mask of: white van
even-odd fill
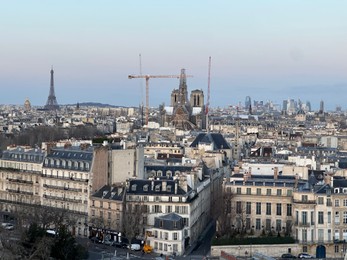
[[[137,251],[141,250],[141,248],[140,244],[131,244],[130,250],[131,249],[133,251]]]

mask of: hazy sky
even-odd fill
[[[337,105],[347,108],[345,101],[347,86],[347,1],[337,0],[299,0],[247,1],[189,0],[161,1],[157,0],[109,1],[51,1],[47,0],[9,1],[2,0],[0,11],[0,104],[22,104],[27,97],[33,105],[45,105],[49,91],[50,67],[54,65],[55,77],[55,92],[59,104],[93,101],[118,105],[136,106],[144,99],[145,85],[140,79],[128,79],[127,74],[140,74],[139,56],[141,52],[143,74],[176,75],[183,68],[194,77],[188,79],[188,90],[203,89],[207,98],[208,57],[212,56],[211,81],[211,106],[228,106],[244,100],[248,94],[254,100],[272,100],[279,103],[284,99],[291,98],[311,101],[312,106],[318,108],[320,99],[325,100],[326,107],[333,109]],[[155,107],[162,103],[169,104],[171,90],[178,87],[178,79],[150,79],[150,104]]]

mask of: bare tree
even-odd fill
[[[145,205],[141,202],[138,202],[134,203],[127,203],[126,207],[125,208],[123,219],[123,231],[131,243],[130,239],[134,238],[139,235],[143,234],[143,229],[146,224],[145,222],[144,224],[147,214],[147,205]]]
[[[233,236],[234,230],[232,227],[232,217],[233,213],[232,208],[232,201],[234,196],[230,188],[226,188],[224,187],[222,194],[222,199],[218,201],[221,204],[216,207],[220,210],[218,215],[216,225],[217,223],[217,235],[221,237],[229,236]]]

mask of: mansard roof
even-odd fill
[[[97,191],[92,195],[92,199],[94,197],[102,199],[115,200],[122,201],[125,190],[123,187],[118,187],[107,185],[105,185]]]
[[[79,147],[70,147],[68,148],[53,148],[50,154],[47,155],[47,158],[57,159],[61,159],[77,161],[84,161],[91,162],[93,158],[93,148],[91,147],[83,150]]]
[[[196,147],[200,144],[198,143],[204,143],[211,144],[213,143],[216,150],[225,149],[231,149],[230,145],[229,145],[225,139],[222,134],[218,133],[199,133],[197,137],[195,139],[191,144],[190,147]]]
[[[169,214],[157,217],[155,219],[154,227],[157,228],[169,230],[181,230],[184,228],[184,224],[183,219],[182,217],[175,213],[169,213]]]
[[[127,194],[132,195],[152,195],[156,196],[165,195],[183,195],[187,193],[181,188],[179,186],[177,181],[171,179],[167,179],[163,180],[164,179],[148,180],[140,179],[136,179],[134,180],[129,180],[127,191]],[[175,191],[175,185],[177,185],[177,194]]]
[[[70,147],[68,148],[53,148],[50,153],[46,158],[43,163],[43,167],[64,169],[81,171],[88,172],[91,170],[91,166],[93,158],[93,148],[82,149],[79,147]]]
[[[40,149],[36,148],[28,149],[21,147],[16,147],[16,148],[3,151],[3,153],[1,159],[4,160],[14,161],[23,162],[42,163],[44,159],[45,152],[44,152]]]

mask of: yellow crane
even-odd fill
[[[190,75],[185,75],[185,71],[183,68],[180,75],[128,75],[128,79],[140,78],[144,78],[146,81],[146,114],[145,112],[146,120],[146,125],[148,125],[149,115],[149,79],[152,78],[177,78],[179,79],[183,77],[193,77]]]

